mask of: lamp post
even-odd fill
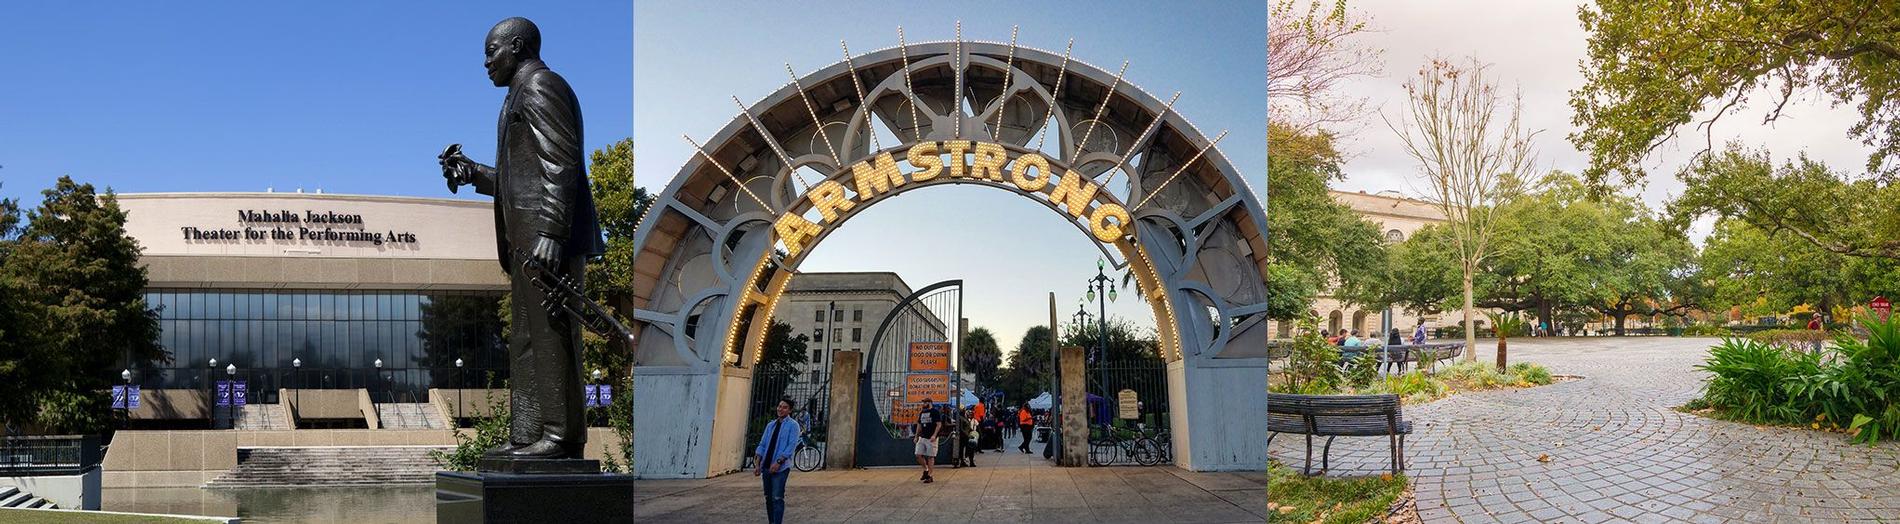
[[[593,383],[597,388],[604,374],[603,370],[597,368],[592,370],[590,375]],[[598,403],[598,397],[596,397],[596,408],[605,407]],[[589,419],[593,418],[590,414]]]
[[[458,428],[463,412],[463,395],[462,391],[464,384],[462,373],[462,369],[464,365],[464,359],[458,358],[453,362],[456,369],[456,390],[457,394],[456,417],[457,421],[455,423]]]
[[[236,392],[235,383],[235,374],[237,371],[235,364],[229,364],[226,368],[228,384],[227,387],[227,404],[230,415],[232,429],[236,429],[237,416],[237,407],[235,399]]]
[[[375,369],[372,379],[372,393],[371,397],[373,403],[373,386],[374,378],[381,378],[381,371],[383,364],[383,360],[379,358],[374,360],[373,365]]]
[[[132,374],[129,368],[122,370],[121,377],[125,385],[122,395],[124,395],[122,401],[124,416],[121,427],[123,429],[129,427],[129,417],[131,393],[131,382]]]
[[[292,364],[293,366],[294,388],[292,409],[290,414],[293,424],[296,418],[295,412],[300,406],[298,401],[300,401],[300,392],[302,388],[302,383],[300,373],[301,362],[300,358],[293,358]]]
[[[1106,302],[1116,299],[1116,290],[1113,285],[1113,280],[1105,274],[1105,260],[1098,258],[1098,275],[1087,280],[1089,288],[1086,295],[1088,300],[1098,300],[1099,306],[1096,363],[1098,370],[1098,376],[1105,400],[1108,392],[1105,364],[1107,355],[1106,312]]]
[[[211,417],[210,426],[215,428],[215,416],[216,416],[214,375],[211,375],[217,367],[218,361],[215,357],[208,359],[208,369],[205,373],[205,383],[207,390],[205,397],[207,401],[208,407],[207,411]]]

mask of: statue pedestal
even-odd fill
[[[477,462],[477,471],[483,473],[538,474],[595,474],[601,472],[599,461],[586,459],[544,459],[522,458],[480,458]]]
[[[492,524],[558,522],[566,524],[601,522],[630,522],[633,516],[633,475],[599,473],[597,465],[593,471],[585,473],[479,473],[442,471],[436,474],[436,512],[438,524],[480,522]]]

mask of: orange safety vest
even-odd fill
[[[980,402],[974,405],[974,416],[977,421],[981,421],[984,419],[985,411],[985,405]]]
[[[1024,426],[1032,426],[1034,422],[1033,416],[1028,409],[1018,410],[1019,418],[1019,423]]]

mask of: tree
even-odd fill
[[[1591,157],[1590,181],[1600,184],[1606,176],[1620,174],[1627,183],[1641,180],[1640,160],[1678,135],[1681,127],[1716,103],[1719,107],[1696,126],[1709,136],[1703,152],[1714,148],[1712,124],[1733,112],[1757,89],[1771,89],[1771,104],[1762,122],[1778,121],[1786,104],[1801,93],[1819,92],[1836,105],[1857,105],[1862,117],[1847,133],[1874,148],[1866,166],[1869,172],[1895,172],[1887,160],[1900,153],[1900,49],[1900,4],[1890,0],[1786,0],[1767,5],[1749,2],[1651,2],[1635,0],[1599,0],[1596,8],[1580,7],[1579,20],[1590,35],[1584,69],[1585,85],[1571,93],[1574,124],[1580,129],[1569,138]]]
[[[1619,245],[1627,245],[1633,224],[1648,213],[1637,199],[1615,195],[1595,195],[1576,176],[1555,171],[1541,178],[1536,190],[1505,206],[1500,217],[1496,255],[1487,261],[1479,279],[1477,306],[1513,312],[1528,311],[1535,315],[1538,325],[1557,325],[1555,313],[1563,307],[1597,303],[1606,282],[1616,280],[1618,272],[1627,270],[1610,257]]]
[[[1700,297],[1684,291],[1697,288],[1686,281],[1696,279],[1693,269],[1695,249],[1682,231],[1663,221],[1644,216],[1627,223],[1609,238],[1613,241],[1606,258],[1599,263],[1610,269],[1602,272],[1594,290],[1596,297],[1593,307],[1599,312],[1613,318],[1616,335],[1623,335],[1627,317],[1631,315],[1651,316],[1665,314],[1681,316],[1698,307]]]
[[[1826,250],[1849,255],[1900,258],[1900,236],[1891,234],[1900,223],[1900,207],[1855,206],[1856,201],[1835,199],[1850,195],[1872,202],[1895,199],[1894,179],[1900,168],[1893,158],[1900,153],[1900,1],[1786,0],[1765,5],[1757,2],[1652,2],[1633,0],[1600,0],[1595,8],[1579,8],[1579,18],[1590,35],[1582,87],[1570,93],[1576,131],[1568,138],[1591,157],[1586,177],[1596,187],[1615,177],[1630,183],[1645,178],[1642,161],[1700,115],[1709,115],[1693,127],[1706,135],[1696,165],[1679,175],[1696,195],[1686,195],[1683,210],[1745,219],[1763,229],[1790,232]],[[1790,99],[1816,92],[1834,104],[1856,106],[1861,117],[1846,133],[1873,148],[1864,170],[1874,177],[1862,180],[1805,166],[1773,174],[1758,168],[1741,169],[1716,178],[1701,163],[1715,148],[1713,125],[1761,90],[1769,93],[1762,123],[1776,123]],[[1851,212],[1813,221],[1817,208]]]
[[[1515,313],[1508,312],[1497,314],[1486,313],[1491,321],[1494,333],[1497,339],[1496,346],[1496,360],[1495,364],[1499,372],[1506,372],[1508,361],[1507,357],[1508,351],[1507,338],[1512,335],[1523,331],[1527,326],[1523,318]]]
[[[1270,9],[1268,20],[1268,94],[1270,122],[1301,131],[1311,131],[1323,125],[1356,119],[1365,112],[1365,99],[1346,96],[1340,90],[1351,79],[1375,76],[1380,72],[1379,50],[1359,45],[1351,40],[1371,30],[1364,14],[1348,11],[1345,0],[1335,1],[1330,9],[1323,9],[1321,1],[1313,0],[1301,7],[1299,0],[1277,0]]]
[[[1408,238],[1392,248],[1389,253],[1389,281],[1388,294],[1382,301],[1418,315],[1434,314],[1443,311],[1446,302],[1459,296],[1461,290],[1455,253],[1446,228],[1434,223],[1417,230]]]
[[[1900,207],[1892,204],[1900,199],[1900,185],[1884,184],[1872,179],[1851,180],[1802,154],[1776,167],[1765,149],[1749,150],[1732,141],[1722,152],[1700,158],[1677,175],[1685,184],[1684,193],[1671,203],[1671,213],[1680,224],[1708,214],[1742,220],[1766,232],[1792,235],[1828,252],[1857,257],[1900,258]]]
[[[47,350],[48,312],[38,289],[27,281],[7,271],[0,270],[0,417],[7,421],[32,421],[40,410],[36,393],[55,389],[58,384],[57,374],[45,372],[63,366],[59,355]],[[19,210],[14,199],[0,200],[0,269],[7,265],[8,254],[17,242],[14,237],[19,221]]]
[[[1286,322],[1306,313],[1313,298],[1323,289],[1349,303],[1376,302],[1390,285],[1385,279],[1387,258],[1380,229],[1332,197],[1327,183],[1344,177],[1340,169],[1341,156],[1334,148],[1332,134],[1323,131],[1301,132],[1283,124],[1269,123],[1269,171],[1274,174],[1268,178],[1268,230],[1276,232],[1268,237],[1270,267],[1269,296],[1299,299],[1299,306],[1269,308],[1269,318]]]
[[[971,371],[975,376],[977,389],[986,391],[997,388],[998,368],[1002,361],[1001,351],[992,333],[987,328],[979,327],[973,329],[965,336],[960,354],[962,369]]]
[[[628,137],[591,153],[589,170],[590,184],[607,246],[606,253],[598,259],[590,260],[587,266],[587,291],[591,299],[607,307],[623,325],[631,325],[634,300],[631,294],[635,274],[633,262],[636,255],[633,243],[634,233],[654,199],[642,188],[634,186],[632,140]],[[614,382],[619,383],[631,373],[632,349],[613,344],[592,333],[584,335],[585,347],[584,363],[587,369],[600,369]]]
[[[35,389],[13,392],[20,398],[31,398],[38,407],[38,425],[49,431],[89,432],[103,430],[110,419],[108,399],[102,392],[118,379],[113,371],[145,363],[170,361],[170,356],[157,342],[159,331],[157,314],[144,302],[145,270],[138,264],[139,244],[124,232],[125,214],[110,191],[99,197],[91,184],[78,184],[69,177],[61,177],[54,188],[42,192],[46,200],[30,214],[17,239],[9,241],[0,275],[8,288],[7,321],[33,323],[15,325],[20,336],[39,341],[6,349],[19,351],[3,358],[31,366],[26,368],[0,369],[0,373],[34,375],[25,382],[38,385]],[[8,421],[19,422],[29,419],[19,403],[9,401]],[[6,381],[10,388],[20,382]]]
[[[1467,360],[1475,360],[1475,331],[1473,327],[1473,281],[1486,257],[1490,255],[1500,208],[1512,201],[1523,188],[1521,179],[1527,176],[1534,161],[1531,144],[1537,132],[1525,129],[1521,123],[1522,99],[1519,94],[1510,102],[1508,116],[1499,119],[1500,99],[1496,86],[1484,77],[1485,66],[1473,59],[1463,66],[1436,58],[1405,85],[1409,103],[1402,124],[1387,124],[1398,134],[1407,153],[1417,161],[1431,188],[1428,198],[1447,219],[1444,223],[1463,276],[1463,313]]]
[[[1822,250],[1788,233],[1771,233],[1740,219],[1719,219],[1700,254],[1698,280],[1710,286],[1708,304],[1711,309],[1732,310],[1749,315],[1774,315],[1806,304],[1818,311],[1832,311],[1839,307],[1865,303],[1875,295],[1900,296],[1900,263],[1891,259],[1850,257]]]
[[[1161,360],[1158,350],[1158,344],[1152,333],[1141,333],[1130,323],[1123,319],[1111,318],[1106,324],[1107,354],[1100,360],[1104,362],[1126,363],[1141,362],[1157,362]],[[1102,323],[1091,320],[1082,325],[1075,326],[1061,337],[1061,344],[1066,347],[1071,346],[1084,348],[1085,354],[1100,346],[1101,334],[1103,330]]]
[[[805,334],[793,335],[791,326],[774,318],[770,322],[763,340],[759,359],[755,366],[754,377],[772,374],[788,374],[795,373],[800,365],[808,362],[808,338]],[[784,391],[791,382],[787,380],[771,380],[759,382],[770,387],[775,387],[777,391],[765,391],[763,396],[755,396],[755,398],[775,399],[782,397]]]
[[[1312,274],[1304,269],[1286,263],[1270,262],[1268,268],[1268,318],[1283,321],[1288,321],[1306,315],[1317,297],[1318,289]]]
[[[1048,390],[1052,376],[1050,340],[1051,334],[1049,326],[1038,326],[1029,327],[1014,350],[1007,358],[1008,364],[1007,370],[1003,372],[1002,384],[1006,397],[1014,399],[1028,399]]]

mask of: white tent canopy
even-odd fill
[[[979,402],[978,398],[973,394],[967,390],[959,390],[957,393],[957,405],[966,407],[971,406]]]
[[[1052,396],[1049,392],[1043,392],[1042,394],[1028,401],[1029,406],[1033,409],[1050,409],[1053,403]]]

